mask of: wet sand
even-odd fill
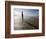
[[[38,25],[39,21],[38,23],[39,19],[38,21],[38,16],[32,17],[34,16],[24,16],[22,21],[22,17],[20,16],[14,16],[14,21],[15,27],[14,25],[14,30],[23,30],[34,29],[38,29],[39,28]]]

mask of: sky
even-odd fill
[[[23,14],[29,16],[38,16],[39,14],[39,9],[26,9],[18,8],[14,8],[14,15],[16,16],[17,15],[21,15],[22,13],[23,10]]]

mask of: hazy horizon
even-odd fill
[[[39,16],[39,10],[37,9],[27,9],[15,8],[14,11],[14,15],[21,15],[21,14],[23,10],[23,15],[34,16]]]

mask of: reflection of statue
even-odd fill
[[[23,10],[22,12],[22,22],[23,20]]]

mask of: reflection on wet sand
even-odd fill
[[[32,29],[38,29],[38,16],[33,17],[35,16],[24,16],[22,20],[22,16],[15,16],[14,20],[16,21],[14,22],[15,26],[14,29],[17,30],[21,30]]]

